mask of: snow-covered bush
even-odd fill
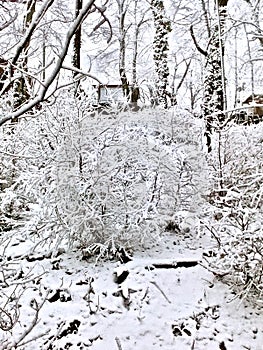
[[[163,230],[167,222],[179,210],[191,208],[193,199],[199,197],[201,184],[198,171],[201,164],[197,162],[198,156],[198,134],[191,134],[190,121],[179,117],[175,121],[173,115],[159,111],[148,110],[136,113],[128,112],[105,116],[101,115],[83,116],[75,121],[65,119],[65,132],[57,151],[56,158],[50,173],[51,177],[50,186],[45,197],[49,216],[56,227],[57,237],[59,241],[67,235],[67,243],[84,248],[86,256],[97,254],[114,254],[121,248],[132,249],[149,237],[158,238]],[[44,202],[40,207],[45,208]]]
[[[0,231],[5,231],[21,225],[21,220],[25,219],[28,213],[30,200],[27,198],[23,189],[23,176],[25,169],[28,170],[28,161],[24,159],[23,155],[24,147],[24,142],[21,142],[20,135],[21,130],[17,129],[17,133],[15,134],[12,126],[10,125],[6,128],[2,128],[0,131],[0,140],[1,144],[0,155],[0,227],[1,225]],[[22,135],[24,132],[22,129]]]
[[[263,285],[263,245],[262,241],[263,235],[262,229],[263,221],[263,158],[262,135],[263,127],[261,124],[247,127],[237,126],[233,126],[221,135],[220,147],[214,152],[213,157],[215,157],[211,162],[214,166],[216,176],[214,179],[214,190],[211,194],[210,201],[217,208],[213,210],[216,219],[212,229],[218,243],[218,250],[215,258],[212,260],[211,265],[219,273],[227,276],[228,280],[232,282],[238,294],[244,296],[249,294],[262,301]]]
[[[200,203],[204,185],[201,175],[203,164],[200,147],[200,128],[195,125],[191,116],[181,112],[147,109],[136,112],[126,111],[104,115],[87,111],[85,100],[67,96],[58,96],[56,104],[42,112],[40,117],[19,123],[18,130],[24,130],[24,136],[17,134],[24,141],[23,156],[20,161],[28,167],[21,169],[19,176],[19,185],[14,193],[22,192],[30,203],[30,218],[23,230],[34,242],[50,243],[52,247],[64,244],[84,250],[86,256],[95,254],[106,255],[116,254],[119,249],[133,249],[147,238],[158,239],[168,222],[181,210],[191,210]]]

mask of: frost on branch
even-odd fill
[[[200,174],[202,167],[201,155],[198,144],[199,132],[195,130],[188,115],[183,116],[163,115],[159,112],[150,110],[139,114],[128,113],[111,116],[89,115],[85,105],[64,96],[57,100],[60,105],[55,119],[46,112],[46,117],[39,120],[30,120],[24,131],[31,130],[31,137],[27,139],[27,155],[34,151],[36,163],[29,160],[30,166],[23,172],[23,183],[35,185],[26,187],[28,196],[31,200],[30,218],[22,230],[37,242],[48,243],[49,249],[65,245],[85,251],[85,256],[98,255],[115,256],[119,254],[122,248],[132,250],[147,239],[157,239],[178,210],[192,210],[200,201],[200,191],[204,184]],[[59,118],[62,114],[68,117],[61,122]],[[41,143],[34,135],[40,135]],[[41,162],[37,157],[42,154]]]
[[[133,248],[149,237],[158,237],[162,231],[167,219],[173,216],[177,210],[185,209],[192,205],[190,197],[198,193],[197,184],[191,158],[193,154],[187,153],[177,144],[177,140],[171,135],[171,131],[160,128],[160,124],[156,126],[141,116],[133,118],[122,116],[114,121],[100,123],[91,121],[78,125],[79,130],[71,130],[64,138],[59,150],[58,157],[54,166],[52,186],[54,190],[51,195],[52,200],[55,204],[54,212],[57,216],[58,230],[67,233],[69,242],[78,244],[92,255],[95,253],[104,255],[109,253],[115,255],[120,247]],[[191,146],[196,151],[195,144]]]
[[[262,302],[263,288],[263,245],[262,241],[263,235],[262,231],[263,221],[263,191],[263,171],[262,124],[256,128],[252,127],[247,128],[236,126],[224,131],[221,136],[220,147],[214,150],[210,161],[216,171],[214,175],[214,189],[211,193],[209,200],[212,205],[215,220],[210,229],[217,242],[217,247],[214,257],[208,259],[210,266],[215,273],[224,277],[232,286],[239,298],[252,297],[254,302]]]

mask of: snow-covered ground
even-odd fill
[[[78,252],[64,253],[56,257],[33,254],[29,256],[23,256],[23,251],[28,245],[27,241],[16,246],[16,240],[12,239],[5,252],[5,256],[10,262],[6,275],[13,274],[13,282],[5,286],[5,276],[1,275],[1,306],[5,297],[14,291],[14,299],[9,299],[9,304],[0,314],[2,324],[5,319],[7,324],[17,313],[18,321],[9,332],[0,332],[0,350],[9,349],[28,331],[28,335],[19,342],[19,349],[32,350],[41,349],[45,350],[58,349],[128,350],[157,349],[203,350],[226,349],[231,350],[242,349],[263,350],[262,308],[237,300],[230,301],[232,293],[227,286],[215,278],[213,274],[195,262],[201,262],[203,253],[213,244],[209,237],[201,235],[197,240],[191,233],[166,232],[161,240],[141,249],[125,265],[115,261],[81,261]],[[188,267],[182,267],[183,263],[191,261]],[[28,280],[20,286],[18,282]]]

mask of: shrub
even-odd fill
[[[178,210],[193,210],[200,202],[205,180],[202,180],[203,164],[200,147],[200,129],[186,113],[176,114],[172,111],[148,109],[135,113],[131,111],[113,112],[106,115],[87,111],[85,100],[76,100],[68,94],[68,98],[60,96],[52,109],[43,110],[40,118],[21,121],[18,128],[21,132],[16,135],[24,145],[23,154],[24,158],[19,159],[15,166],[18,171],[19,184],[14,191],[17,195],[22,192],[29,202],[30,218],[23,230],[37,244],[49,242],[49,247],[57,248],[64,244],[85,251],[85,255],[95,254],[112,256],[122,249],[133,249],[147,239],[158,239],[169,221],[173,218]]]
[[[210,262],[212,269],[221,275],[225,275],[225,279],[230,282],[239,297],[253,296],[253,301],[257,300],[262,302],[263,284],[263,251],[262,234],[263,214],[262,210],[263,206],[263,170],[262,125],[245,127],[235,126],[225,131],[221,139],[220,153],[218,148],[213,154],[214,160],[210,160],[212,164],[217,164],[214,168],[221,177],[214,185],[214,189],[211,193],[210,200],[214,207],[213,211],[216,219],[212,227],[213,234],[217,239],[218,246],[216,251],[216,255]],[[220,162],[216,162],[216,158],[220,158]]]

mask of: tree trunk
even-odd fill
[[[125,1],[123,0],[119,0],[121,1],[116,1],[118,2],[119,18],[119,43],[120,47],[119,60],[119,71],[121,83],[123,89],[123,93],[125,97],[129,98],[129,84],[126,72],[126,37],[127,29],[125,29],[125,18],[127,9],[125,9]]]
[[[81,52],[81,24],[78,29],[76,31],[74,37],[74,46],[73,65],[74,67],[80,69],[81,66],[80,62]],[[75,15],[76,19],[79,14],[82,8],[83,3],[82,0],[76,0]],[[72,73],[75,75],[78,73]]]
[[[167,89],[169,73],[168,61],[167,59],[169,47],[168,42],[168,34],[171,30],[171,25],[170,21],[165,18],[165,12],[163,2],[162,0],[152,0],[151,3],[153,14],[155,31],[154,44],[153,42],[155,67],[156,79],[155,85],[156,93],[155,92],[157,105],[161,105],[165,108],[169,107],[168,106],[168,96]]]
[[[212,132],[214,128],[220,128],[221,123],[224,121],[225,117],[224,111],[226,107],[225,79],[224,66],[224,43],[223,39],[225,23],[227,14],[226,7],[228,0],[216,0],[216,4],[218,11],[218,23],[214,27],[211,36],[207,52],[206,60],[204,86],[204,91],[203,112],[206,123],[206,129],[205,134],[207,141],[208,152],[212,152],[211,143]]]
[[[27,76],[22,73],[21,77],[14,81],[14,101],[13,106],[14,110],[18,109],[22,105],[30,98],[30,94],[28,88],[32,83],[31,79]],[[25,17],[24,26],[24,34],[32,22],[33,16],[35,12],[36,8],[36,0],[29,0],[27,4],[27,9]],[[28,69],[28,51],[30,44],[30,38],[29,36],[24,44],[23,51],[24,56],[19,64],[19,65],[25,73]],[[19,120],[15,117],[12,121],[16,123]]]
[[[142,15],[139,21],[137,21],[138,13],[139,12],[138,8],[139,0],[135,0],[134,5],[134,30],[133,47],[132,68],[132,72],[131,95],[131,103],[135,105],[137,108],[137,103],[140,97],[140,93],[138,85],[137,70],[138,49],[139,43],[139,39],[140,29],[142,25],[146,22],[145,16],[148,11],[147,9]]]

